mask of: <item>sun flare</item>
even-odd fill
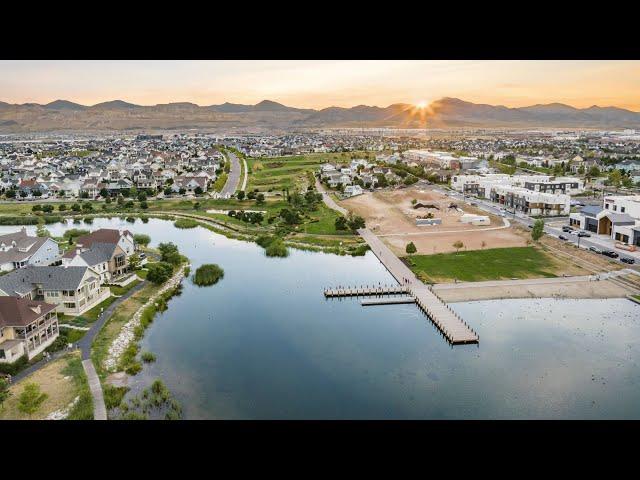
[[[421,109],[425,109],[427,106],[427,102],[425,101],[420,101],[415,104],[415,106],[416,108]]]

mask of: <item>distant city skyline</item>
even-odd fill
[[[563,103],[579,108],[595,105],[620,107],[640,112],[640,61],[344,61],[226,61],[0,61],[0,101],[11,103],[47,103],[59,99],[90,105],[117,99],[141,105],[151,105],[176,102],[190,102],[205,106],[227,102],[254,104],[266,99],[294,107],[320,109],[332,106],[349,107],[362,104],[384,106],[396,103],[426,104],[443,97],[456,97],[470,102],[519,107],[543,103]]]

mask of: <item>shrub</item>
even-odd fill
[[[224,276],[224,272],[222,268],[215,264],[204,264],[197,269],[193,279],[194,283],[199,286],[205,286],[212,285],[216,283]]]
[[[411,254],[413,254],[417,252],[417,249],[414,243],[412,242],[411,242],[406,245],[406,253]]]
[[[156,358],[156,357],[152,352],[146,351],[141,354],[141,360],[145,363],[150,363],[155,362]]]
[[[18,408],[20,412],[28,414],[30,416],[38,410],[42,404],[49,396],[45,393],[41,392],[39,384],[34,383],[28,383],[18,398]]]
[[[166,262],[156,262],[148,265],[147,280],[148,280],[156,284],[161,284],[168,280],[171,276],[173,272],[173,268],[171,264]]]
[[[288,257],[288,250],[282,239],[276,238],[269,244],[265,251],[268,257]]]

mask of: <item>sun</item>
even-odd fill
[[[425,101],[420,101],[415,104],[415,106],[416,108],[421,109],[425,109],[427,106],[427,102]]]

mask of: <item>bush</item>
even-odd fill
[[[417,252],[417,249],[414,243],[412,242],[410,242],[410,243],[406,245],[406,253],[411,254],[413,254]]]
[[[156,356],[151,352],[146,351],[141,354],[141,360],[145,363],[150,363],[155,362],[156,358]]]
[[[224,276],[224,272],[222,268],[215,264],[204,264],[197,269],[194,276],[193,280],[196,285],[201,286],[205,286],[212,285],[216,283]]]
[[[288,257],[288,250],[281,238],[275,238],[268,246],[265,251],[268,257]]]
[[[171,264],[166,262],[159,262],[157,263],[153,263],[148,265],[147,281],[148,280],[156,284],[161,284],[168,280],[171,276],[173,272],[173,268]]]
[[[189,229],[194,228],[198,226],[198,222],[192,219],[188,218],[178,218],[174,223],[174,227],[181,229]]]

